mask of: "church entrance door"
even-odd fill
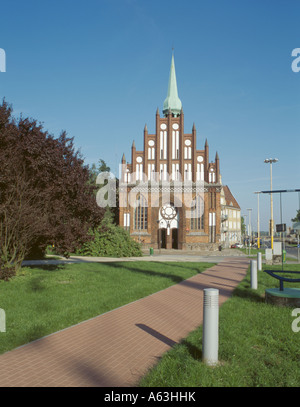
[[[178,249],[178,229],[172,229],[172,249]]]
[[[161,247],[162,249],[166,249],[167,243],[167,229],[161,229]]]

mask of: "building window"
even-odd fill
[[[173,129],[172,134],[172,159],[179,159],[179,131],[174,131]]]
[[[197,181],[204,181],[204,166],[201,162],[201,164],[197,163]]]
[[[136,164],[136,180],[138,180],[142,181],[143,179],[143,164]]]
[[[161,181],[165,181],[169,180],[167,178],[168,173],[167,175],[167,164],[160,164],[160,179]]]
[[[126,183],[130,183],[131,179],[131,175],[128,169],[127,169],[124,175],[124,182]]]
[[[195,203],[194,207],[191,211],[191,230],[203,230],[204,228],[204,201],[202,197],[198,195],[195,199]]]
[[[193,158],[191,157],[192,155],[192,151],[191,147],[184,147],[184,159],[189,159]]]
[[[209,195],[209,208],[212,209],[216,209],[216,192],[210,192]]]
[[[209,241],[210,243],[214,243],[216,239],[216,213],[212,212],[213,213],[209,213]]]
[[[176,164],[172,164],[172,174],[171,179],[174,181],[181,181],[180,177],[179,168],[179,163],[174,163]]]
[[[160,158],[163,159],[167,159],[167,131],[160,131]]]
[[[209,175],[209,182],[211,183],[215,183],[216,181],[216,177],[215,172],[210,172]]]
[[[147,229],[148,219],[148,213],[147,202],[145,198],[141,195],[139,195],[136,201],[136,206],[134,212],[134,229],[137,230],[145,230]]]
[[[148,164],[148,181],[152,180],[153,182],[155,179],[155,164]]]
[[[188,164],[184,164],[184,180],[188,180],[191,181],[192,179],[192,168],[190,163]]]
[[[124,213],[124,229],[129,231],[130,227],[130,213]]]
[[[155,158],[155,148],[153,147],[148,147],[148,160],[154,160]]]

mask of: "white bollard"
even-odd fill
[[[262,269],[262,254],[263,253],[259,252],[257,254],[257,268],[260,272]]]
[[[251,271],[251,288],[253,289],[257,289],[257,261],[253,260],[252,259],[250,263],[251,265],[250,269]]]
[[[202,358],[203,362],[210,366],[215,366],[218,362],[219,325],[219,289],[208,288],[203,290],[204,291],[203,308],[203,335]]]
[[[0,332],[6,332],[6,315],[4,310],[2,309],[0,309]]]

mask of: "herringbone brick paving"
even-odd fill
[[[221,263],[187,280],[147,297],[30,343],[0,356],[0,387],[51,387],[55,386],[62,387],[116,387],[135,386],[141,377],[158,359],[161,355],[202,324],[203,304],[203,288],[218,288],[220,305],[229,298],[233,290],[245,276],[249,263],[246,258],[225,258]]]

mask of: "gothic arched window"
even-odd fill
[[[148,223],[148,215],[147,200],[142,196],[144,195],[139,194],[136,201],[136,204],[134,212],[134,229],[139,230],[143,230],[147,229]]]
[[[194,206],[191,211],[191,230],[203,230],[204,228],[204,200],[202,196],[198,195],[197,195],[194,201]]]

